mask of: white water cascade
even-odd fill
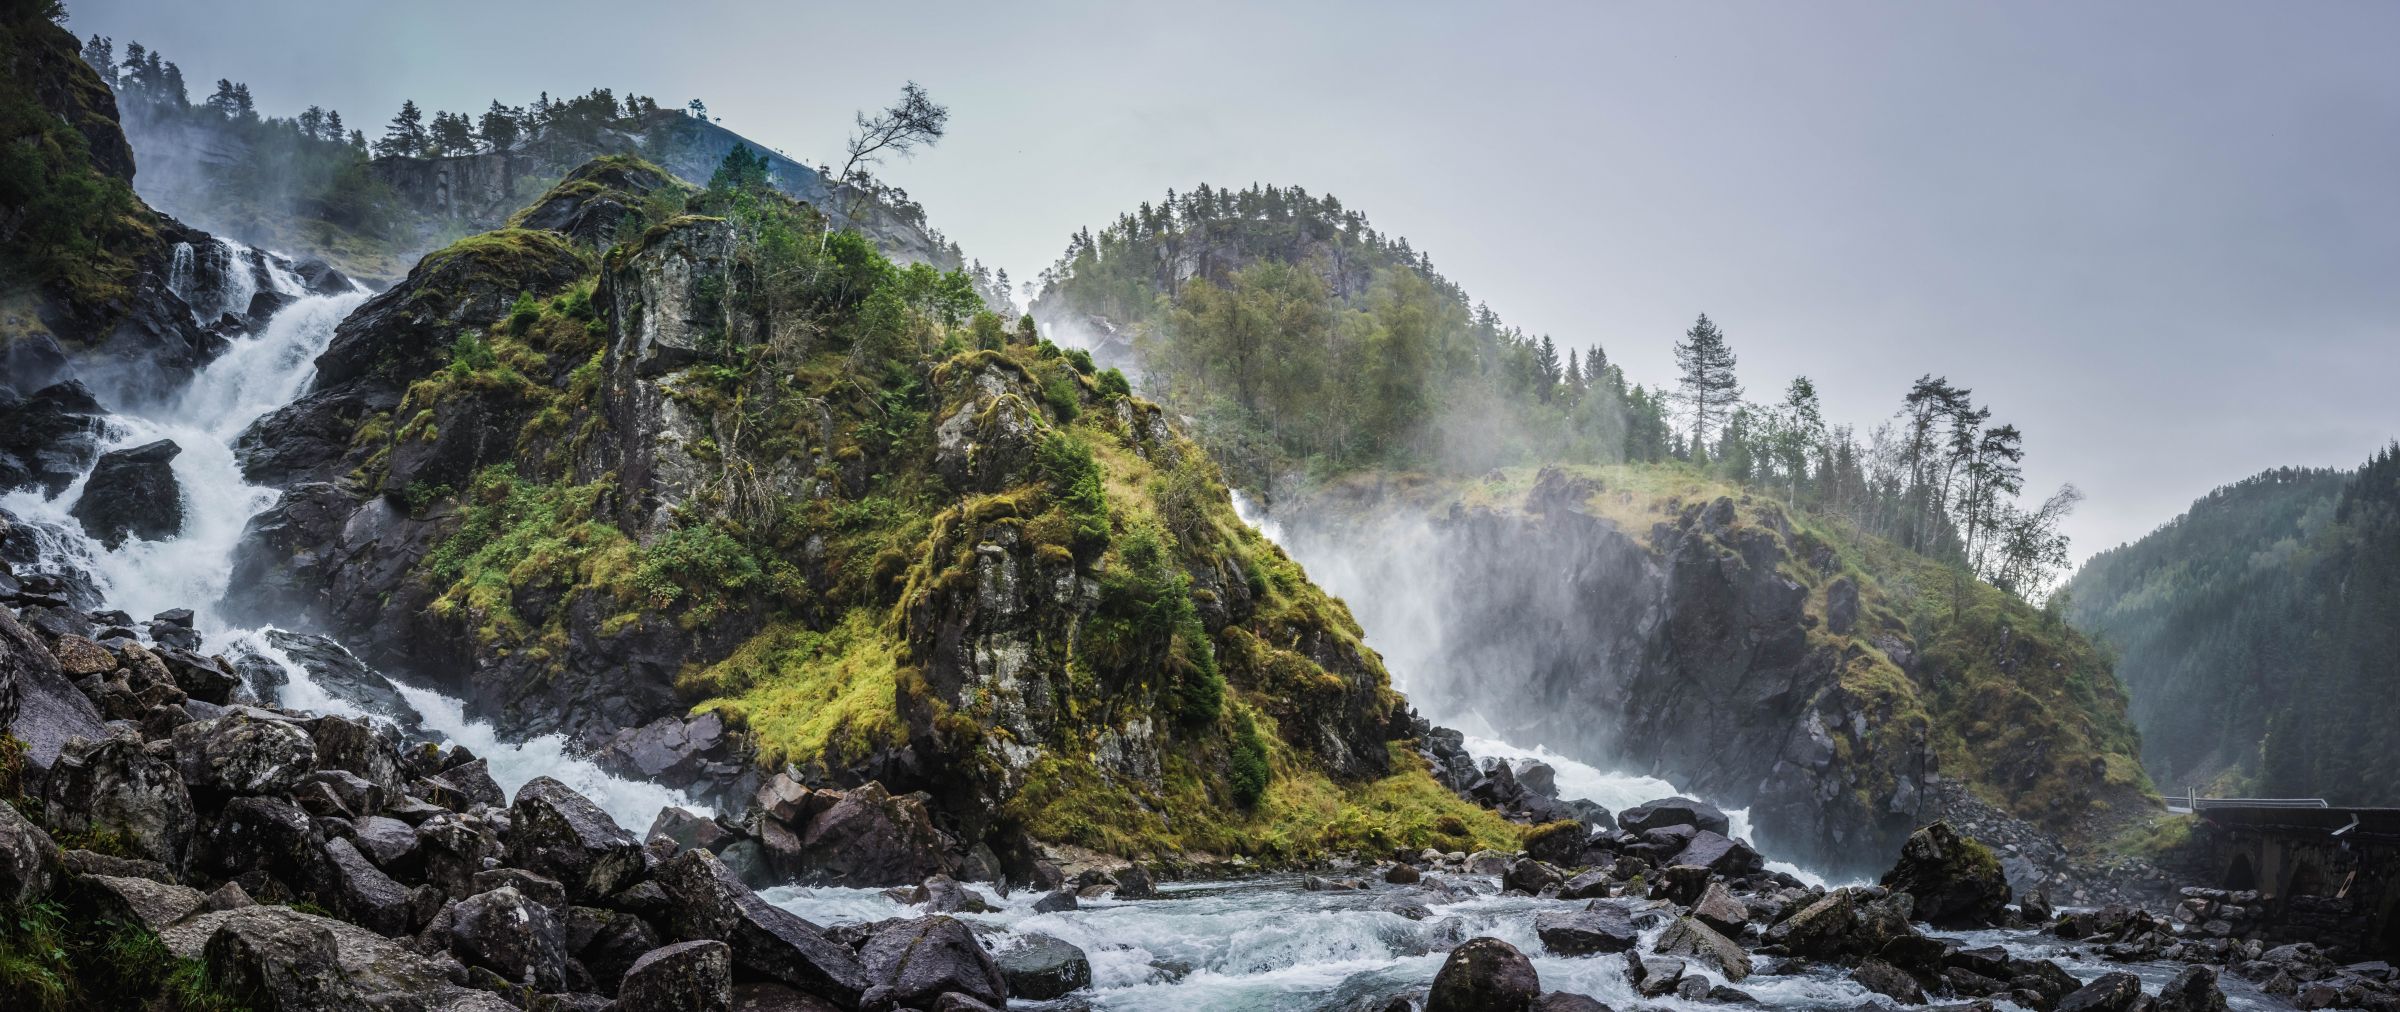
[[[308,294],[277,258],[259,257],[275,290],[295,299],[253,333],[237,336],[226,353],[197,372],[183,391],[158,403],[113,413],[103,450],[116,450],[170,438],[182,449],[171,465],[183,498],[184,522],[180,535],[158,541],[129,538],[113,551],[88,536],[69,511],[82,496],[88,473],[52,500],[31,488],[0,497],[0,506],[26,523],[47,571],[79,570],[91,577],[107,607],[125,611],[138,621],[171,608],[191,608],[209,653],[258,656],[283,667],[289,680],[279,691],[281,705],[296,709],[360,716],[361,708],[319,687],[311,674],[268,641],[264,630],[229,627],[217,612],[230,575],[230,560],[248,520],[275,503],[278,490],[250,484],[242,476],[232,444],[252,422],[303,394],[337,325],[368,296],[363,290],[331,295]],[[630,832],[642,833],[667,804],[708,810],[657,784],[618,779],[570,752],[563,736],[550,735],[523,742],[502,741],[488,724],[467,718],[462,702],[433,691],[395,682],[404,697],[423,716],[425,729],[467,747],[487,761],[494,779],[509,792],[536,776],[551,776],[588,795]],[[189,251],[178,249],[174,266],[197,313],[216,307],[245,310],[255,291],[255,278],[241,266],[254,257],[248,248],[227,242],[225,284],[210,292],[190,291]]]

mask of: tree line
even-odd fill
[[[1850,426],[1828,426],[1813,382],[1795,376],[1766,404],[1746,400],[1730,339],[1717,323],[1702,314],[1675,345],[1678,374],[1669,384],[1634,383],[1598,343],[1577,347],[1509,325],[1437,271],[1428,255],[1378,230],[1336,198],[1293,187],[1216,188],[1204,185],[1139,206],[1098,231],[1082,228],[1038,281],[1042,310],[1072,310],[1129,337],[1143,391],[1199,423],[1200,436],[1244,483],[1264,488],[1293,470],[1322,475],[1363,468],[1434,469],[1460,473],[1532,462],[1681,462],[1849,521],[2030,599],[2042,591],[2069,557],[2060,525],[2081,497],[2070,485],[2037,502],[2023,501],[2023,434],[1943,377],[1925,376],[1911,386],[1892,419],[1862,437]]]

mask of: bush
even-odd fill
[[[1044,380],[1042,387],[1044,399],[1060,422],[1071,422],[1079,415],[1080,407],[1076,381],[1071,376],[1061,373],[1054,373]]]
[[[634,574],[635,587],[652,607],[664,609],[680,601],[688,604],[687,620],[705,624],[724,611],[729,597],[758,584],[764,575],[759,563],[746,546],[712,522],[668,531],[646,550]]]
[[[1066,350],[1065,357],[1068,362],[1076,371],[1085,375],[1091,375],[1095,370],[1095,365],[1089,352],[1081,348]]]
[[[511,309],[507,321],[511,333],[522,335],[540,318],[541,310],[530,292],[521,292]]]
[[[1108,510],[1101,469],[1088,444],[1070,434],[1053,431],[1036,449],[1035,466],[1071,522],[1073,546],[1087,553],[1105,545],[1108,538]]]
[[[1120,369],[1112,367],[1098,374],[1097,384],[1103,397],[1107,399],[1117,399],[1129,396],[1131,392],[1129,382]]]
[[[480,333],[470,331],[461,333],[454,342],[449,370],[456,377],[463,378],[495,367],[499,363],[496,354]]]
[[[1271,778],[1271,770],[1265,746],[1248,709],[1237,710],[1230,752],[1229,780],[1236,802],[1245,807],[1254,807],[1263,796]]]

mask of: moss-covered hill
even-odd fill
[[[1956,802],[1955,788],[2073,842],[2095,842],[2153,803],[2124,697],[2104,653],[2056,616],[1832,517],[1814,515],[1679,464],[1501,470],[1471,481],[1383,475],[1332,482],[1281,508],[1303,551],[1376,545],[1365,580],[1426,589],[1410,607],[1437,609],[1446,631],[1410,687],[1437,710],[1471,705],[1506,729],[1669,777],[1688,789],[1750,807],[1767,847],[1839,866],[1866,841],[1872,853]]]
[[[853,232],[827,232],[812,210],[760,189],[695,191],[634,159],[589,164],[503,228],[437,251],[341,326],[310,394],[244,439],[252,473],[297,484],[252,532],[235,585],[261,588],[249,606],[265,615],[309,612],[379,662],[450,680],[507,728],[600,737],[669,713],[715,710],[744,732],[763,764],[794,767],[814,780],[928,790],[961,836],[1005,848],[1019,833],[1121,853],[1206,851],[1290,858],[1347,848],[1471,847],[1513,840],[1511,828],[1442,790],[1391,736],[1399,700],[1347,610],[1235,517],[1214,467],[1122,379],[947,290],[929,267],[897,268]]]

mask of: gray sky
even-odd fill
[[[1752,398],[1771,400],[1796,372],[1815,378],[1834,419],[1872,426],[1921,372],[1945,373],[2027,432],[2029,492],[2072,480],[2091,496],[2071,526],[2079,555],[2141,535],[2211,487],[2277,464],[2354,465],[2400,430],[2400,5],[2363,3],[1538,5],[1428,4],[874,4],[307,2],[178,3],[69,0],[73,29],[161,47],[201,92],[220,75],[246,81],[270,115],[324,103],[373,135],[403,98],[450,110],[609,86],[677,105],[699,96],[725,124],[800,159],[832,160],[854,109],[885,103],[911,77],[952,108],[951,134],[935,149],[887,170],[969,254],[1029,280],[1070,234],[1174,188],[1271,182],[1333,193],[1418,249],[1509,321],[1575,346],[1600,343],[1641,382],[1671,378],[1670,344],[1701,310],[1724,325]]]

